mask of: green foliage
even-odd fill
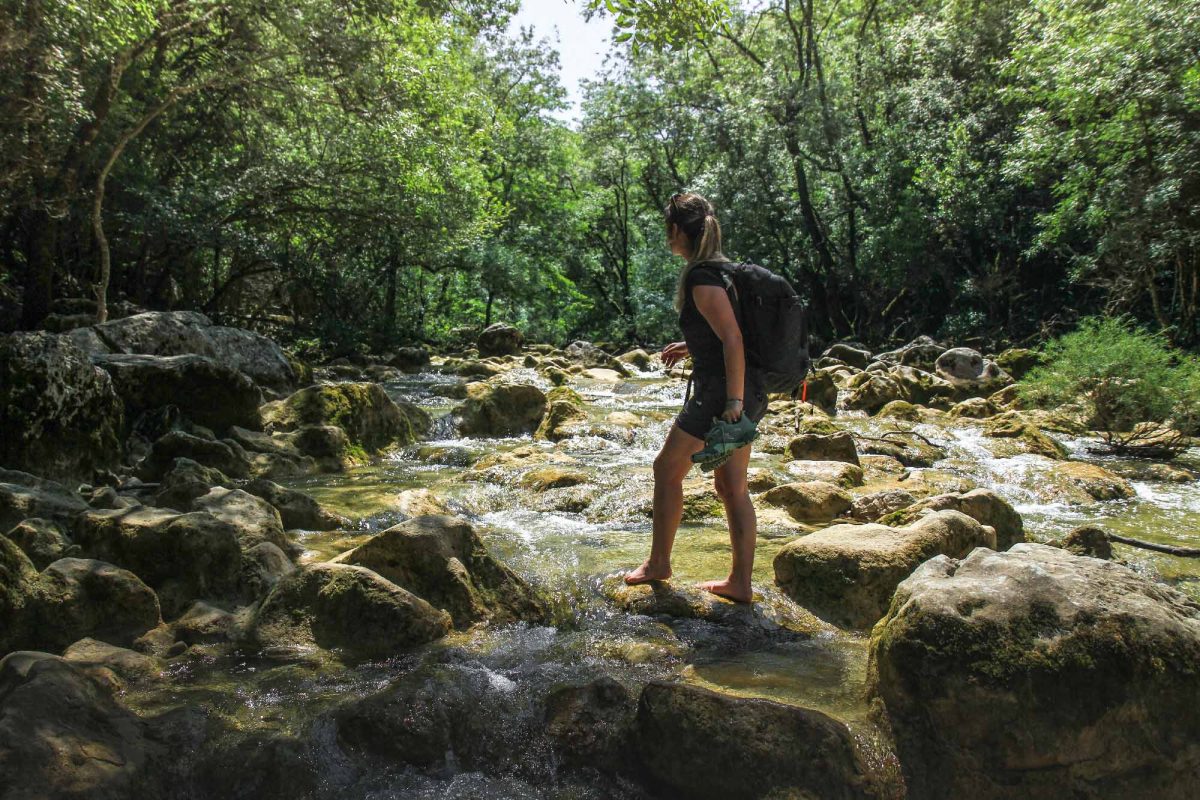
[[[1153,423],[1191,431],[1200,415],[1200,361],[1171,347],[1165,338],[1136,327],[1129,318],[1090,317],[1083,320],[1077,330],[1047,344],[1044,350],[1044,364],[1032,370],[1017,387],[1023,396],[1034,403],[1051,408],[1081,404],[1089,417],[1089,425],[1106,433],[1133,433],[1141,423]]]

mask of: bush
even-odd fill
[[[1079,329],[1044,346],[1044,364],[1032,370],[1018,387],[1022,396],[1036,405],[1055,408],[1070,405],[1083,405],[1090,428],[1100,431],[1107,444],[1117,452],[1162,455],[1171,455],[1187,444],[1179,432],[1192,433],[1200,420],[1200,362],[1194,357],[1173,348],[1162,336],[1139,329],[1127,318],[1092,317],[1082,320]]]

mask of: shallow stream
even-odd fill
[[[819,709],[847,722],[877,763],[888,763],[889,754],[868,719],[864,694],[868,638],[825,626],[812,638],[752,636],[697,620],[665,621],[620,612],[601,592],[605,581],[640,563],[649,550],[651,463],[683,398],[684,382],[651,372],[613,382],[573,376],[571,385],[585,398],[599,434],[551,444],[524,437],[497,440],[445,438],[428,441],[369,466],[292,483],[356,523],[353,531],[300,534],[307,560],[325,560],[404,518],[400,494],[420,488],[475,523],[492,552],[556,599],[562,621],[554,627],[519,625],[462,633],[393,660],[348,666],[325,660],[279,663],[239,656],[194,661],[163,684],[127,698],[146,712],[199,703],[221,711],[245,731],[289,732],[318,743],[308,751],[342,797],[593,797],[586,786],[566,793],[548,787],[554,773],[535,737],[537,699],[553,686],[610,676],[631,686],[654,677],[677,676],[696,683]],[[312,728],[322,713],[348,698],[378,691],[400,675],[432,665],[455,674],[489,720],[487,737],[513,749],[511,768],[488,773],[450,767],[433,777],[413,771],[368,776],[354,773],[330,734]],[[944,425],[838,418],[868,437],[899,426],[915,430],[946,448],[949,456],[934,469],[1001,494],[1021,512],[1029,540],[1047,541],[1089,522],[1117,533],[1170,544],[1200,546],[1200,482],[1175,483],[1134,477],[1134,499],[1070,505],[1050,493],[1056,462],[1032,455],[1000,456],[1002,441],[982,436],[982,425],[966,419]],[[676,540],[674,568],[678,583],[725,577],[729,566],[728,537],[723,518],[710,514],[683,525]],[[563,467],[588,474],[584,486],[538,492],[521,486],[522,466],[471,470],[473,461],[523,449],[547,452]],[[760,506],[760,531],[754,571],[755,590],[771,604],[789,604],[773,586],[772,559],[800,529]],[[1118,557],[1200,599],[1200,563],[1118,546]],[[454,404],[444,395],[455,378],[430,371],[387,386],[392,397],[417,403],[438,418]],[[1126,476],[1141,474],[1141,465],[1093,456],[1085,439],[1061,439],[1077,459],[1093,461]],[[758,450],[750,467],[783,472],[783,456]],[[713,508],[696,472],[687,487],[698,508]],[[508,379],[548,386],[533,369],[508,372]],[[1200,468],[1197,452],[1179,458],[1178,466]]]

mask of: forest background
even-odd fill
[[[452,345],[494,321],[513,323],[534,340],[662,343],[678,335],[671,299],[680,264],[665,247],[661,210],[672,192],[694,189],[716,202],[731,256],[779,270],[810,300],[818,336],[883,344],[925,333],[980,347],[1044,340],[1092,313],[1127,314],[1184,347],[1200,341],[1200,1],[1158,0],[807,0],[730,4],[721,0],[580,0],[580,10],[604,15],[618,30],[605,74],[586,84],[578,127],[555,118],[566,101],[549,42],[504,34],[517,3],[463,0],[0,0],[0,322],[9,330],[92,309],[98,287],[108,308],[198,309],[221,323],[260,328],[305,351],[334,355],[415,343]]]

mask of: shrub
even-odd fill
[[[1018,387],[1022,396],[1036,405],[1055,408],[1070,405],[1082,405],[1089,418],[1089,427],[1099,431],[1112,451],[1148,455],[1173,455],[1187,444],[1180,432],[1192,433],[1200,420],[1200,362],[1194,357],[1173,348],[1163,337],[1138,328],[1126,317],[1093,317],[1082,320],[1079,329],[1045,345],[1043,365],[1032,370]]]

